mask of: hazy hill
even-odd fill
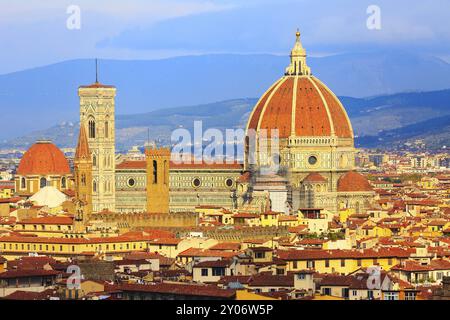
[[[423,140],[429,149],[441,149],[443,146],[450,147],[450,115],[448,115],[416,123],[399,128],[381,132],[375,136],[364,136],[356,139],[358,145],[371,148],[378,147],[382,147],[398,148],[404,146],[407,142],[411,143],[418,139]]]
[[[129,114],[146,113],[156,110],[178,106],[198,105],[227,100],[237,97],[259,97],[275,80],[281,76],[289,60],[287,56],[261,55],[238,55],[224,54],[180,57],[160,60],[140,61],[128,61],[104,60],[100,61],[100,81],[109,84],[113,84],[118,88],[117,103],[117,114]],[[9,139],[24,135],[35,130],[42,130],[60,122],[78,120],[78,104],[77,89],[79,85],[94,82],[94,62],[90,60],[73,60],[0,76],[0,110],[2,110],[2,128],[0,132],[0,139]],[[308,58],[314,73],[339,95],[360,97],[399,92],[422,90],[436,90],[450,87],[450,65],[438,59],[410,54],[404,54],[398,53],[374,53],[348,54],[318,58]]]
[[[409,139],[424,139],[429,146],[439,148],[443,145],[450,145],[450,89],[442,91],[406,93],[380,96],[369,98],[356,98],[344,97],[340,98],[347,109],[357,136],[357,145],[362,146],[372,147],[379,146],[389,146],[402,144]],[[175,129],[181,127],[191,129],[195,120],[203,120],[203,130],[210,128],[224,129],[229,128],[244,128],[249,115],[257,99],[247,99],[238,99],[206,104],[157,110],[152,112],[129,115],[118,115],[116,120],[117,132],[117,144],[119,149],[126,149],[133,145],[142,145],[148,138],[165,143],[169,143],[171,132]],[[6,143],[0,145],[0,147],[15,147],[26,148],[38,139],[46,138],[54,141],[61,147],[75,147],[78,126],[75,122],[65,122],[45,130],[38,131],[10,140]]]

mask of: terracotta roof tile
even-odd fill
[[[359,191],[367,192],[373,190],[369,182],[366,177],[365,177],[359,173],[352,171],[345,173],[345,174],[339,178],[337,188],[338,192],[361,192]]]
[[[43,142],[38,142],[31,146],[23,156],[20,162],[16,173],[23,176],[32,175],[47,175],[51,174],[60,175],[65,175],[71,173],[68,161],[60,149],[50,142],[42,141]]]

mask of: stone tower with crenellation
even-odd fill
[[[147,179],[147,213],[169,213],[169,176],[170,158],[171,156],[170,149],[166,148],[153,148],[149,147],[146,151]]]
[[[116,87],[102,84],[97,81],[93,84],[79,87],[78,93],[80,98],[80,124],[85,127],[87,132],[87,138],[92,158],[92,208],[93,212],[97,212],[105,210],[115,211],[115,105]]]

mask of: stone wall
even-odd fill
[[[103,213],[96,213],[91,215],[91,220],[100,220],[109,223],[113,222],[123,227],[133,228],[158,227],[164,228],[175,227],[194,227],[198,225],[198,215],[195,213],[168,213],[170,214],[163,213],[159,214],[153,213],[154,214],[146,213],[114,213],[107,212]]]

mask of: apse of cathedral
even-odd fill
[[[19,166],[16,182],[19,193],[34,193],[42,186],[52,185],[62,191],[74,187],[76,197],[84,215],[98,212],[167,214],[172,213],[193,212],[200,207],[210,207],[259,213],[271,211],[295,214],[302,208],[323,209],[335,214],[340,208],[353,208],[357,213],[368,207],[374,194],[367,179],[355,171],[355,153],[353,129],[344,107],[334,93],[313,74],[307,63],[306,54],[297,31],[295,43],[290,55],[290,63],[283,76],[267,89],[258,101],[250,115],[246,128],[245,163],[179,163],[170,160],[170,149],[153,147],[147,149],[145,153],[134,152],[133,156],[119,156],[116,164],[115,143],[115,105],[116,87],[98,82],[79,87],[80,107],[80,134],[76,155],[74,176],[70,171],[68,163],[62,152],[49,142],[38,142],[24,156]],[[277,153],[266,154],[262,145]],[[277,170],[265,170],[272,167],[275,161]],[[253,148],[249,148],[248,141],[253,141]]]

